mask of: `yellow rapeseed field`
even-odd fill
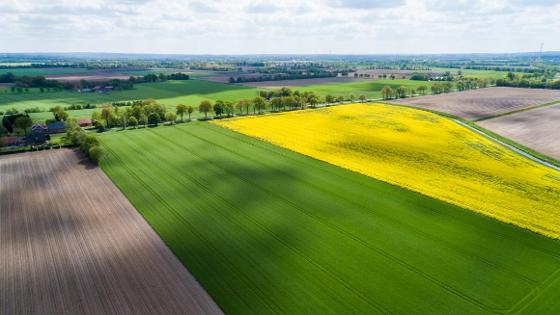
[[[355,104],[304,111],[300,111],[256,117],[238,118],[216,122],[217,124],[335,165],[422,193],[531,230],[555,238],[560,238],[560,172],[551,169],[531,161],[452,121],[438,115],[414,109],[380,104]]]

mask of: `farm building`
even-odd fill
[[[54,122],[52,122],[48,123],[47,127],[48,129],[48,133],[52,134],[55,133],[61,133],[65,132],[65,127],[64,122],[58,121]]]
[[[93,123],[91,119],[85,118],[81,118],[77,121],[80,127],[89,127],[93,125]]]
[[[46,133],[48,132],[48,128],[47,125],[43,124],[34,124],[31,128],[31,133]]]
[[[0,143],[4,146],[13,146],[17,145],[17,141],[18,141],[17,137],[13,136],[5,136],[1,138],[0,139]]]

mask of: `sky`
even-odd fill
[[[560,0],[302,0],[234,0],[90,0],[86,1],[64,0],[0,0],[0,52],[110,52],[133,53],[208,54],[406,54],[433,53],[510,52],[539,51],[542,42],[546,51],[560,51]]]

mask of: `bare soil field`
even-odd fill
[[[329,78],[315,78],[309,79],[287,80],[270,81],[254,82],[247,82],[241,84],[250,87],[269,88],[293,87],[302,86],[307,86],[319,84],[330,83],[343,83],[359,81],[360,79],[355,78],[343,77],[331,77]]]
[[[556,90],[533,89],[498,87],[489,88],[435,95],[430,95],[392,101],[392,103],[403,104],[442,112],[454,115],[471,120],[476,120],[487,117],[501,114],[538,105],[560,100],[560,91]]]
[[[483,127],[503,136],[507,137],[527,147],[560,160],[560,105],[554,105],[508,115],[482,121],[478,123]]]
[[[73,150],[56,150],[5,156],[0,158],[0,314],[221,314],[220,310],[203,289],[184,267],[123,195],[100,169],[83,160]]]

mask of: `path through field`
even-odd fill
[[[0,314],[199,314],[221,314],[220,310],[207,294],[165,245],[129,202],[99,168],[79,159],[76,153],[70,150],[57,150],[0,157]]]

